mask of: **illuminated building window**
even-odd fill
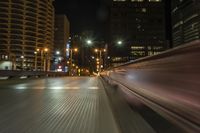
[[[131,0],[131,2],[143,2],[145,0]]]
[[[112,0],[115,2],[123,2],[127,0],[125,0]]]
[[[161,2],[163,0],[149,0],[149,2]]]
[[[147,9],[146,8],[142,8],[142,12],[146,13],[147,11]]]
[[[162,50],[164,48],[161,46],[154,46],[153,49],[156,50]]]
[[[142,50],[146,48],[143,46],[132,46],[131,49],[134,50]]]
[[[145,51],[133,51],[131,52],[132,56],[145,56]]]

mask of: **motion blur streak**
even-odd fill
[[[112,112],[107,96],[101,83],[96,77],[63,77],[61,78],[30,79],[22,80],[8,80],[0,81],[0,87],[1,85],[0,94],[0,133],[120,133],[117,123]],[[145,124],[140,124],[143,125],[143,129]]]
[[[136,96],[148,106],[186,131],[191,133],[195,133],[200,132],[200,73],[200,64],[199,60],[200,56],[200,41],[195,41],[195,42],[179,47],[173,50],[168,51],[158,55],[145,58],[115,68],[109,71],[102,73],[103,77],[109,80],[110,82],[113,81],[123,88],[127,88],[126,93],[128,93],[127,97],[128,96]]]

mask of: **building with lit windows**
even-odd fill
[[[44,69],[45,66],[47,71],[49,67],[50,63],[51,52],[53,48],[54,34],[54,8],[52,4],[52,0],[1,0],[0,3],[0,61],[0,65],[2,69],[25,69],[23,70]],[[12,64],[12,68],[8,67],[5,62],[9,62]]]
[[[190,42],[195,40],[200,39],[200,0],[172,0],[172,9],[171,13],[172,19],[172,29],[173,45],[174,47],[182,44]]]
[[[167,44],[165,40],[165,4],[163,0],[113,0],[112,3],[110,13],[110,44],[109,49],[113,49],[109,51],[112,58],[112,62],[124,62],[137,59],[145,56],[154,55],[159,53],[167,48]]]
[[[54,62],[51,69],[54,70],[59,70],[66,71],[68,70],[66,62],[66,58],[70,57],[69,56],[69,51],[65,50],[68,49],[69,49],[70,45],[69,41],[70,37],[70,26],[68,18],[63,14],[56,14],[55,17],[55,28],[54,45]]]
[[[67,44],[69,40],[70,32],[70,27],[68,18],[64,15],[60,14],[59,15],[55,15],[55,33],[54,46],[56,51],[60,51],[61,55],[64,57],[66,56],[66,52]]]

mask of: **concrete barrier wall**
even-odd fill
[[[100,74],[110,82],[117,84],[123,88],[123,91],[127,94],[126,96],[131,98],[131,96],[135,96],[148,106],[160,114],[164,117],[173,122],[186,131],[191,133],[195,133],[200,132],[200,41],[196,41],[162,53],[158,55],[145,58],[119,66],[104,72]]]

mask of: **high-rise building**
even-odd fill
[[[55,49],[53,50],[60,51],[61,55],[64,57],[66,57],[66,50],[69,39],[70,33],[70,26],[68,18],[64,15],[60,14],[59,15],[55,15],[55,34],[54,45]]]
[[[12,66],[18,69],[30,69],[28,70],[38,69],[42,70],[45,69],[49,69],[50,62],[51,52],[53,48],[54,34],[54,8],[52,4],[52,0],[1,0],[0,3],[0,62],[7,61],[7,62],[12,61]],[[4,65],[3,68],[8,69],[8,66]]]
[[[165,5],[163,0],[113,0],[111,5],[110,24],[110,46],[111,51],[109,51],[112,58],[112,62],[124,62],[146,56],[156,54],[166,49],[167,45],[165,39]]]
[[[172,19],[172,35],[173,45],[174,47],[182,44],[190,42],[195,40],[200,39],[200,0],[172,0],[172,9],[171,13]]]

